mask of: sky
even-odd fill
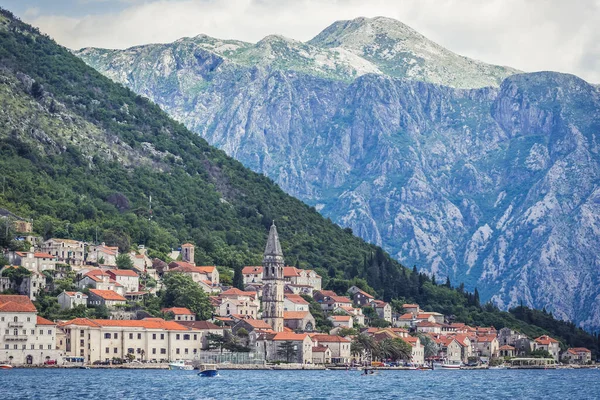
[[[335,0],[0,0],[0,6],[13,12],[23,20],[38,27],[62,45],[74,49],[85,47],[125,48],[141,44],[170,42],[186,36],[195,36],[201,33],[224,39],[233,39],[255,42],[270,34],[279,34],[301,41],[309,40],[334,21],[363,17],[385,16],[397,19],[418,31],[430,39],[459,54],[490,63],[509,66],[528,72],[550,70],[575,74],[592,83],[600,83],[600,0]]]

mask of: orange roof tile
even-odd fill
[[[32,302],[27,296],[19,295],[0,295],[0,311],[5,312],[37,312],[36,308]]]
[[[109,301],[127,301],[124,297],[112,290],[108,290],[90,289],[90,292],[99,297]]]
[[[337,335],[317,334],[313,334],[315,335],[311,335],[311,338],[321,343],[321,342],[325,343],[330,342],[344,342],[342,343],[350,342],[350,340],[346,338]]]
[[[37,325],[55,325],[57,324],[49,320],[39,316],[37,316]]]
[[[542,345],[548,345],[552,343],[558,343],[558,341],[546,335],[543,335],[535,339],[535,342]]]
[[[283,319],[303,319],[310,314],[309,313],[308,311],[284,311]]]
[[[352,316],[338,315],[333,315],[328,318],[332,320],[332,321],[339,322],[346,322],[350,321],[351,317]]]
[[[305,333],[301,334],[300,334],[292,332],[288,332],[284,331],[285,332],[280,332],[276,333],[272,339],[274,341],[302,341],[309,335]]]
[[[182,307],[172,307],[170,308],[164,308],[160,310],[164,313],[168,313],[170,312],[176,315],[193,315],[193,314],[188,308]]]
[[[294,294],[286,294],[284,298],[296,304],[301,304],[306,305],[310,304],[300,295]]]
[[[51,258],[53,259],[57,257],[48,253],[36,252],[35,254],[34,252],[34,257],[37,258]]]
[[[247,275],[258,275],[263,273],[263,267],[259,266],[247,266],[242,269],[242,274]]]
[[[118,276],[122,276],[139,277],[139,276],[136,272],[132,270],[120,269],[112,269],[114,270],[109,270],[106,272],[110,275]]]
[[[141,320],[110,320],[98,319],[92,320],[85,318],[76,318],[76,319],[62,323],[61,326],[76,325],[82,326],[103,327],[125,327],[138,328],[153,329],[176,330],[182,331],[195,330],[195,329],[186,327],[174,321],[166,321],[160,318],[148,318]]]

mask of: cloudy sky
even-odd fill
[[[25,21],[37,26],[65,46],[75,49],[88,46],[119,48],[154,42],[169,42],[184,36],[194,36],[201,33],[216,37],[256,42],[268,34],[279,34],[302,41],[308,40],[336,20],[360,17],[386,16],[398,19],[433,40],[457,53],[491,63],[510,66],[527,71],[550,70],[573,73],[593,83],[600,83],[600,0],[323,0],[0,0],[0,5],[12,11]]]

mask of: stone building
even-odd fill
[[[273,223],[270,230],[263,258],[263,276],[262,280],[264,284],[263,289],[262,304],[263,312],[262,316],[263,320],[269,324],[275,332],[282,332],[284,328],[284,259],[275,224]],[[312,360],[312,353],[309,359]]]

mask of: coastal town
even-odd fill
[[[126,364],[139,367],[165,365],[176,361],[186,363],[213,363],[221,366],[260,367],[275,365],[300,368],[331,367],[349,368],[364,367],[428,368],[434,365],[450,368],[554,367],[558,365],[583,366],[593,364],[591,351],[585,348],[561,348],[559,341],[549,336],[529,337],[509,328],[470,326],[433,310],[423,310],[417,303],[395,306],[376,297],[363,288],[352,286],[343,294],[322,287],[322,277],[313,270],[286,266],[275,222],[271,225],[261,265],[241,268],[242,288],[223,283],[220,277],[225,271],[221,267],[195,265],[195,244],[185,243],[171,253],[168,260],[152,259],[143,245],[123,254],[117,246],[59,238],[43,239],[32,234],[31,223],[15,220],[15,229],[30,249],[22,251],[4,250],[4,258],[8,261],[0,273],[0,364],[12,366],[101,366]],[[165,288],[165,281],[179,275],[206,294],[211,312],[203,317],[181,304],[161,308],[159,313],[150,313],[143,308]],[[70,286],[55,297],[61,312],[81,315],[66,319],[50,320],[41,316],[35,304],[66,281]],[[90,317],[90,309],[95,311],[94,318]]]

